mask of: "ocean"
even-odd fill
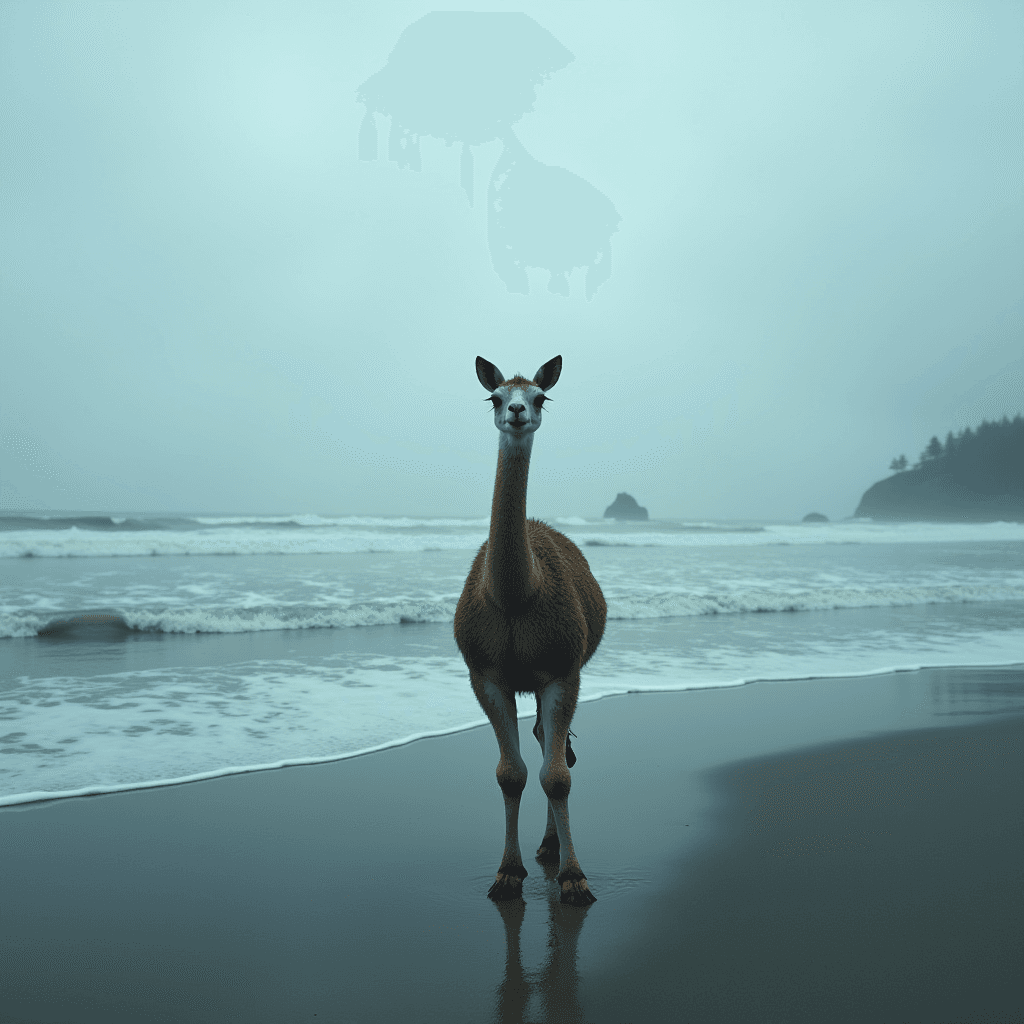
[[[0,804],[136,788],[272,767],[332,760],[485,723],[452,636],[453,613],[473,554],[486,537],[487,519],[296,515],[114,515],[53,513],[0,516]],[[580,701],[633,691],[671,690],[857,676],[935,666],[1024,663],[1024,524],[727,523],[666,520],[626,524],[574,517],[545,520],[580,545],[608,601],[609,619],[603,643],[583,674]],[[522,717],[535,714],[532,696],[518,699]],[[581,736],[574,744],[582,762],[587,741]]]

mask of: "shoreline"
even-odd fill
[[[521,813],[525,903],[496,905],[484,897],[501,854],[504,809],[493,774],[498,752],[490,729],[473,729],[326,764],[227,776],[185,785],[3,808],[0,820],[6,875],[0,1017],[114,1023],[146,1020],[260,1024],[347,1019],[374,1022],[586,1021],[590,1024],[692,1020],[946,1020],[950,1017],[891,1015],[877,985],[861,1004],[846,961],[850,948],[867,949],[857,968],[887,979],[884,991],[925,991],[930,961],[913,950],[942,948],[943,983],[972,998],[977,955],[989,930],[1015,958],[1024,916],[1017,866],[1024,855],[1019,793],[1024,782],[1024,669],[937,669],[874,677],[639,694],[579,705],[571,810],[575,847],[599,902],[584,910],[560,906],[553,872],[532,860],[547,812],[537,779],[539,749],[521,729],[529,776]],[[1000,1013],[1021,991],[1003,977],[999,953],[987,987],[1004,995],[972,1010]],[[899,937],[900,969],[896,971],[874,947],[886,934]],[[927,867],[931,881],[909,902],[900,896]],[[703,942],[708,950],[695,979],[686,960]],[[923,771],[922,741],[945,772]],[[761,961],[783,965],[775,975],[757,974]],[[957,974],[953,954],[964,955],[972,970]]]
[[[88,786],[60,792],[33,791],[0,796],[0,810],[32,807],[51,802],[179,786],[221,778],[288,768],[329,764],[400,748],[423,740],[440,738],[488,726],[487,719],[482,717],[474,721],[441,730],[417,733],[395,740],[354,751],[315,757],[286,759],[255,765],[225,767],[174,778],[101,786]],[[1024,670],[1024,661],[988,662],[966,664],[918,664],[902,667],[887,667],[855,673],[820,674],[796,676],[768,676],[742,679],[734,681],[690,684],[675,688],[653,687],[635,687],[579,697],[578,707],[610,698],[656,693],[684,693],[716,689],[732,689],[759,684],[852,680],[936,670],[969,671],[979,669]],[[518,714],[518,721],[530,721],[536,716],[534,712]]]

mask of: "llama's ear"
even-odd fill
[[[535,374],[533,379],[535,384],[543,390],[546,391],[553,387],[557,382],[561,373],[562,363],[562,357],[558,355],[541,366]]]
[[[476,359],[476,372],[478,379],[484,388],[492,392],[504,382],[504,378],[500,370],[493,364],[479,356]]]

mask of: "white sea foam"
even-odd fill
[[[415,535],[332,528],[313,531],[222,529],[215,531],[139,531],[132,533],[108,533],[72,528],[60,531],[14,531],[0,535],[0,557],[121,557],[125,556],[339,554],[366,552],[403,552],[476,549],[487,537],[484,528],[477,534],[423,534]]]
[[[55,633],[79,624],[119,621],[128,630],[169,633],[228,633],[369,626],[406,623],[453,622],[458,596],[454,594],[448,597],[407,599],[395,598],[317,605],[270,605],[117,607],[55,612],[46,608],[0,612],[0,637],[32,636],[44,632]],[[629,620],[750,613],[813,611],[879,607],[1024,601],[1024,584],[975,584],[794,588],[765,587],[735,588],[718,593],[640,592],[627,595],[608,594],[608,619]]]
[[[854,544],[912,544],[993,541],[1024,541],[1024,523],[951,524],[942,523],[876,524],[864,521],[852,521],[847,523],[825,524],[767,525],[762,528],[724,528],[720,525],[688,524],[677,532],[667,533],[637,531],[626,533],[590,533],[573,539],[585,546],[637,547],[758,547],[783,545],[808,546]]]
[[[317,659],[254,661],[189,669],[164,668],[79,677],[69,676],[18,680],[0,696],[6,731],[0,777],[0,805],[14,805],[55,798],[154,787],[278,767],[329,762],[485,724],[468,684],[461,658],[426,654],[353,655],[342,652]],[[617,643],[601,650],[582,678],[581,703],[628,693],[683,691],[797,679],[868,676],[934,666],[1019,664],[1024,643],[1024,630],[1005,629],[979,634],[969,627],[960,635],[950,628],[895,630],[880,638],[868,623],[852,629],[835,619],[838,632],[825,638],[815,630],[790,629],[797,619],[778,618],[779,632],[750,638],[745,630],[685,649],[660,644],[657,637],[620,635]],[[519,718],[530,719],[536,713],[530,696],[517,699]],[[948,696],[962,712],[962,695]]]
[[[369,516],[325,516],[304,513],[285,516],[193,516],[195,522],[209,526],[242,525],[291,525],[309,527],[371,527],[387,529],[433,528],[450,527],[474,527],[487,529],[489,519],[425,518]]]
[[[88,557],[186,555],[332,554],[366,552],[413,552],[475,549],[487,538],[487,520],[348,517],[291,516],[287,517],[206,517],[188,520],[199,528],[111,531],[79,528],[14,530],[0,533],[0,557]],[[658,523],[602,525],[573,517],[557,522],[582,547],[753,547],[787,545],[966,543],[982,541],[1024,541],[1024,523],[956,524],[877,524],[864,521],[824,524],[741,526],[706,523]]]
[[[917,587],[852,588],[846,587],[811,589],[796,592],[766,588],[718,595],[669,593],[662,595],[647,595],[609,601],[609,619],[639,619],[716,614],[732,614],[750,612],[780,612],[813,611],[871,607],[895,607],[934,604],[951,604],[1024,600],[1024,587],[992,586],[915,586]]]

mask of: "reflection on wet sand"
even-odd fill
[[[581,908],[560,903],[557,865],[543,865],[543,872],[548,884],[546,888],[548,921],[547,953],[543,964],[538,971],[525,971],[522,962],[520,937],[527,904],[522,900],[493,903],[503,919],[506,941],[506,955],[504,976],[496,991],[494,1019],[499,1024],[528,1024],[526,1014],[533,996],[539,1001],[539,1015],[532,1015],[537,1020],[556,1022],[583,1021],[583,1009],[579,999],[579,977],[577,967],[578,942],[586,916],[592,905]]]

